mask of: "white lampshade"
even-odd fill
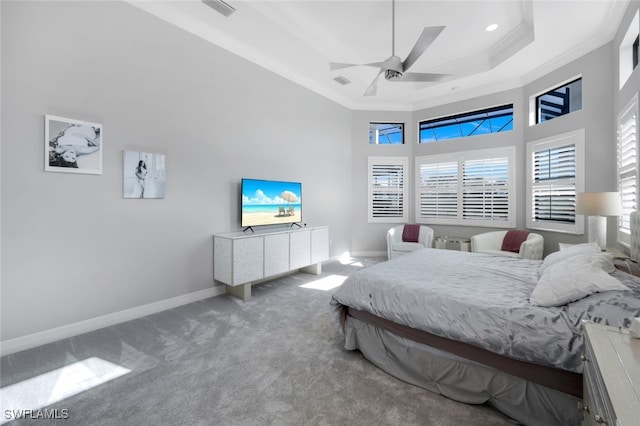
[[[623,214],[622,209],[621,200],[619,192],[585,192],[585,193],[576,193],[576,213],[589,216],[619,216]]]

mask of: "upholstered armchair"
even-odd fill
[[[543,255],[544,245],[544,240],[541,234],[533,233],[528,233],[525,240],[520,245],[518,251],[507,251],[503,250],[503,243],[508,231],[496,231],[479,234],[471,237],[471,252],[483,253],[527,259],[541,260]]]
[[[391,259],[418,249],[428,247],[432,247],[434,232],[432,228],[426,226],[420,225],[418,240],[417,242],[411,242],[403,241],[403,237],[404,225],[397,225],[387,231],[387,247],[388,259]]]

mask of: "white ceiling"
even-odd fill
[[[391,0],[290,0],[226,1],[237,10],[229,17],[225,17],[198,0],[166,1],[128,0],[134,5],[351,109],[411,111],[521,86],[555,69],[612,40],[628,4],[628,0],[532,0],[470,0],[466,1],[396,0],[395,11],[396,17],[395,52],[403,61],[426,26],[446,26],[444,30],[411,68],[411,72],[442,73],[451,75],[438,83],[389,82],[380,77],[376,96],[364,96],[364,92],[378,72],[377,68],[362,66],[329,71],[329,62],[365,63],[385,61],[392,51]],[[343,86],[333,80],[340,75],[352,82]],[[492,32],[484,31],[489,24],[499,24],[498,29]]]

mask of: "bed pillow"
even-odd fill
[[[627,290],[627,287],[614,277],[608,274],[602,266],[609,269],[609,263],[613,266],[612,255],[601,253],[597,254],[578,254],[556,262],[543,271],[530,297],[530,304],[544,307],[559,306],[578,300],[597,292],[617,290]]]
[[[601,253],[601,249],[597,243],[584,243],[582,244],[578,244],[567,247],[561,250],[550,254],[546,256],[540,268],[541,275],[545,269],[558,262],[571,257],[582,254],[596,254]]]

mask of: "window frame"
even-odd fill
[[[444,154],[419,156],[415,160],[415,215],[417,223],[429,224],[486,227],[503,228],[514,228],[516,223],[516,149],[514,145],[507,147],[466,151]],[[476,219],[465,218],[464,197],[465,188],[464,183],[464,168],[465,162],[471,161],[496,159],[497,158],[507,158],[507,185],[508,195],[506,220]],[[442,218],[426,217],[421,214],[421,196],[423,192],[421,185],[421,174],[422,166],[428,164],[448,164],[456,163],[456,217]]]
[[[637,9],[626,30],[618,48],[618,82],[619,90],[622,90],[636,68],[636,61],[640,52],[637,51],[640,47],[636,43],[640,36],[640,10]]]
[[[640,127],[640,123],[638,97],[637,92],[617,116],[617,167],[616,174],[618,191],[621,193],[623,213],[618,219],[616,227],[617,229],[617,241],[626,247],[630,247],[630,212],[638,208],[638,195],[639,147],[638,134]],[[631,132],[633,134],[631,143],[632,147],[622,147],[624,129],[627,125],[635,127]],[[622,167],[623,152],[628,152],[629,149],[633,149],[632,160],[633,165],[626,170],[622,171]],[[629,178],[633,178],[633,185],[634,189],[632,193],[625,189],[623,182]],[[626,124],[629,122],[633,122],[633,124]],[[633,117],[628,117],[630,113]]]
[[[444,142],[455,140],[464,139],[469,137],[486,135],[489,134],[502,133],[503,131],[504,130],[492,131],[484,133],[463,135],[462,129],[460,132],[461,136],[458,136],[449,138],[424,141],[422,137],[423,125],[441,122],[452,122],[431,128],[435,129],[457,124],[459,127],[463,124],[467,124],[464,120],[461,122],[457,120],[467,118],[471,118],[485,114],[486,116],[483,120],[490,120],[497,117],[491,117],[488,114],[503,110],[511,110],[510,119],[511,127],[505,130],[504,131],[513,131],[513,127],[514,121],[513,117],[514,113],[514,103],[507,103],[501,105],[460,113],[424,120],[418,121],[418,144],[424,144]],[[491,122],[489,122],[489,126],[491,127]]]
[[[367,211],[368,223],[404,223],[408,222],[408,211],[407,204],[409,192],[409,157],[384,157],[368,156],[367,177],[368,196],[367,201]],[[377,193],[384,193],[384,191],[377,191],[373,183],[373,169],[376,167],[386,167],[384,166],[399,167],[402,171],[402,182],[400,188],[395,188],[387,189],[387,192],[396,193],[400,193],[402,197],[398,210],[401,210],[402,214],[398,215],[388,215],[380,216],[376,215],[374,195]]]
[[[573,144],[575,145],[575,161],[576,169],[575,176],[571,179],[575,194],[585,191],[585,133],[584,129],[580,129],[538,140],[528,142],[526,148],[526,227],[530,229],[580,235],[584,234],[584,215],[575,214],[575,221],[572,223],[565,223],[547,220],[535,220],[534,215],[534,209],[533,194],[534,184],[533,177],[534,169],[533,165],[534,159],[533,153],[540,151],[561,147]],[[549,182],[548,185],[567,185],[566,178],[561,182]]]
[[[535,114],[535,123],[540,124],[562,116],[567,115],[573,112],[578,111],[582,109],[582,75],[562,83],[546,90],[534,96]],[[553,117],[542,121],[540,116],[541,110],[539,103],[542,101],[541,97],[548,95],[555,90],[563,88],[572,84],[579,81],[580,81],[580,108],[575,110],[571,110],[571,103],[568,104],[570,110],[555,117]]]
[[[369,145],[405,145],[405,122],[381,121],[370,121],[369,124]],[[386,143],[372,142],[371,129],[372,125],[395,125],[400,126],[401,138],[401,142],[396,144],[397,143]],[[379,141],[379,136],[378,139]]]
[[[635,40],[632,46],[632,69],[634,69],[638,66],[639,62],[640,48],[640,35],[638,35]]]

